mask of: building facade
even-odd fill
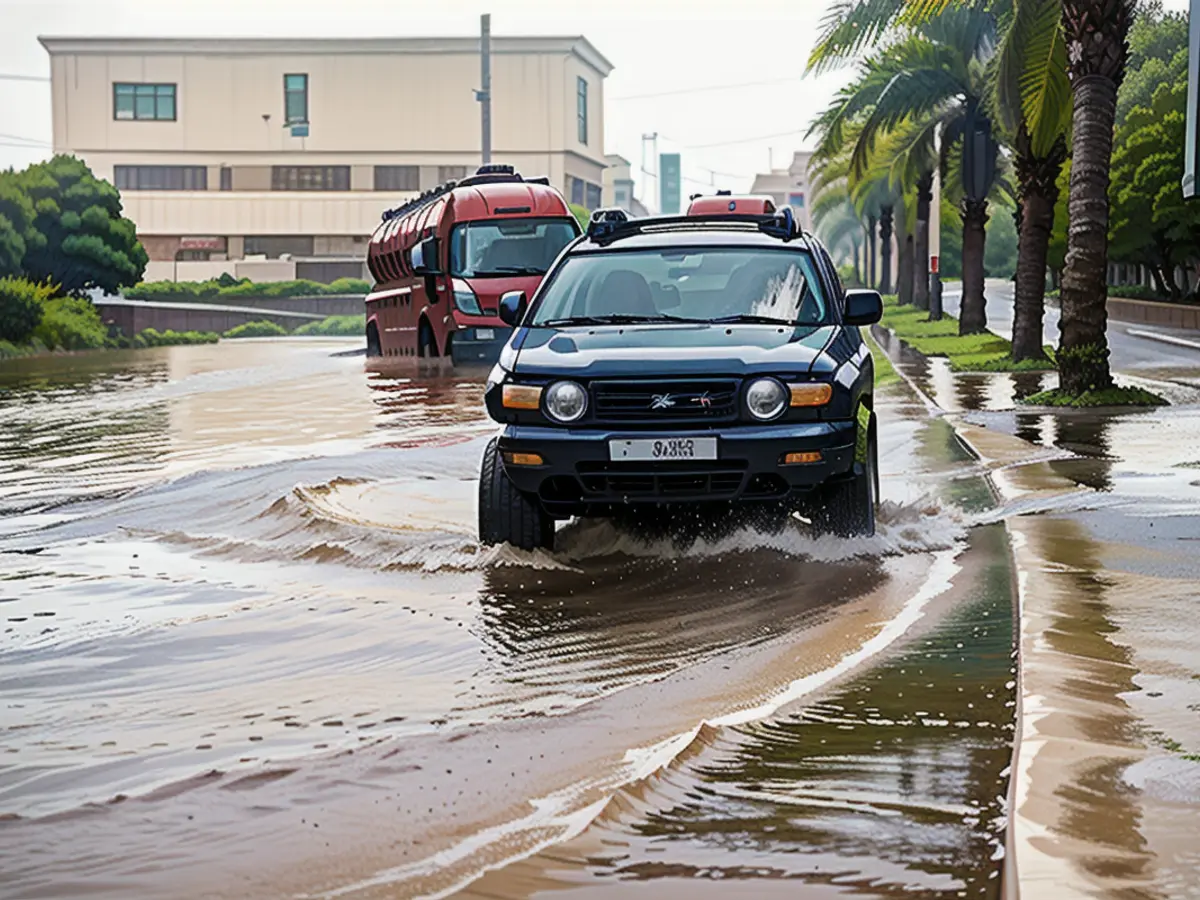
[[[812,154],[808,152],[796,152],[789,166],[783,169],[773,169],[768,173],[761,173],[756,176],[751,189],[751,193],[771,196],[778,207],[789,206],[805,231],[812,231],[811,202],[808,169]]]
[[[604,207],[617,207],[635,216],[643,217],[649,214],[645,205],[634,196],[635,186],[632,174],[632,163],[618,154],[607,154],[606,159],[608,165],[603,175],[603,189],[602,198]]]
[[[54,150],[80,156],[98,176],[114,182],[152,260],[146,278],[209,278],[223,271],[258,278],[316,277],[324,280],[363,273],[367,241],[384,211],[437,184],[469,174],[480,164],[479,40],[471,38],[325,39],[135,39],[40,38],[51,58]],[[600,205],[607,162],[604,155],[603,83],[612,65],[583,37],[494,37],[491,41],[493,162],[511,163],[526,176],[547,175],[569,200],[591,207]]]

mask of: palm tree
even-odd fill
[[[972,184],[962,205],[964,293],[959,333],[976,333],[986,329],[983,265],[988,197],[995,184],[1000,146],[991,138],[991,123],[985,103],[988,92],[988,65],[997,47],[997,18],[989,12],[975,8],[948,8],[914,28],[903,28],[889,43],[861,63],[858,77],[847,86],[813,125],[823,136],[822,144],[840,145],[846,138],[846,127],[851,121],[862,123],[851,157],[852,174],[860,174],[879,137],[905,123],[914,130],[914,143],[932,148],[937,136],[941,136],[941,166],[955,149],[983,150],[976,168],[985,175]],[[919,307],[928,309],[928,223],[935,158],[916,177],[917,226],[915,244],[914,300]]]
[[[1060,24],[1061,0],[1017,0],[999,51],[995,86],[998,117],[1014,149],[1014,167],[1018,182],[1019,244],[1012,349],[1014,361],[1044,359],[1043,334],[1045,283],[1048,249],[1054,227],[1059,177],[1066,158],[1066,133],[1070,118],[1070,84],[1067,77],[1065,45]]]
[[[1061,390],[1071,395],[1112,387],[1106,332],[1107,266],[1109,203],[1109,169],[1111,162],[1117,91],[1124,76],[1128,48],[1127,37],[1136,0],[1062,0],[1062,23],[1073,102],[1072,166],[1070,179],[1068,247],[1061,290],[1062,322],[1058,365]]]

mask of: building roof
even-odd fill
[[[204,55],[208,56],[354,54],[479,54],[479,37],[343,38],[155,38],[41,36],[38,40],[50,55]],[[614,67],[586,38],[581,36],[539,36],[491,37],[492,54],[574,54],[606,77]]]

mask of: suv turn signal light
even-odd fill
[[[539,410],[543,387],[534,386],[509,384],[502,387],[502,404],[504,408],[523,410]]]
[[[790,394],[790,407],[803,407],[820,406],[829,402],[832,397],[832,386],[827,383],[808,383],[804,384],[789,384]]]

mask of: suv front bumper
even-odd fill
[[[781,500],[854,472],[856,422],[840,421],[775,424],[764,426],[737,426],[699,431],[654,431],[506,425],[498,441],[506,473],[519,491],[537,496],[552,514],[573,515],[587,509],[637,503],[661,504]],[[610,461],[610,441],[678,438],[716,437],[716,460],[662,461]],[[783,464],[787,453],[820,452],[820,463]],[[537,454],[543,461],[541,465],[518,465],[508,461],[512,454]]]

